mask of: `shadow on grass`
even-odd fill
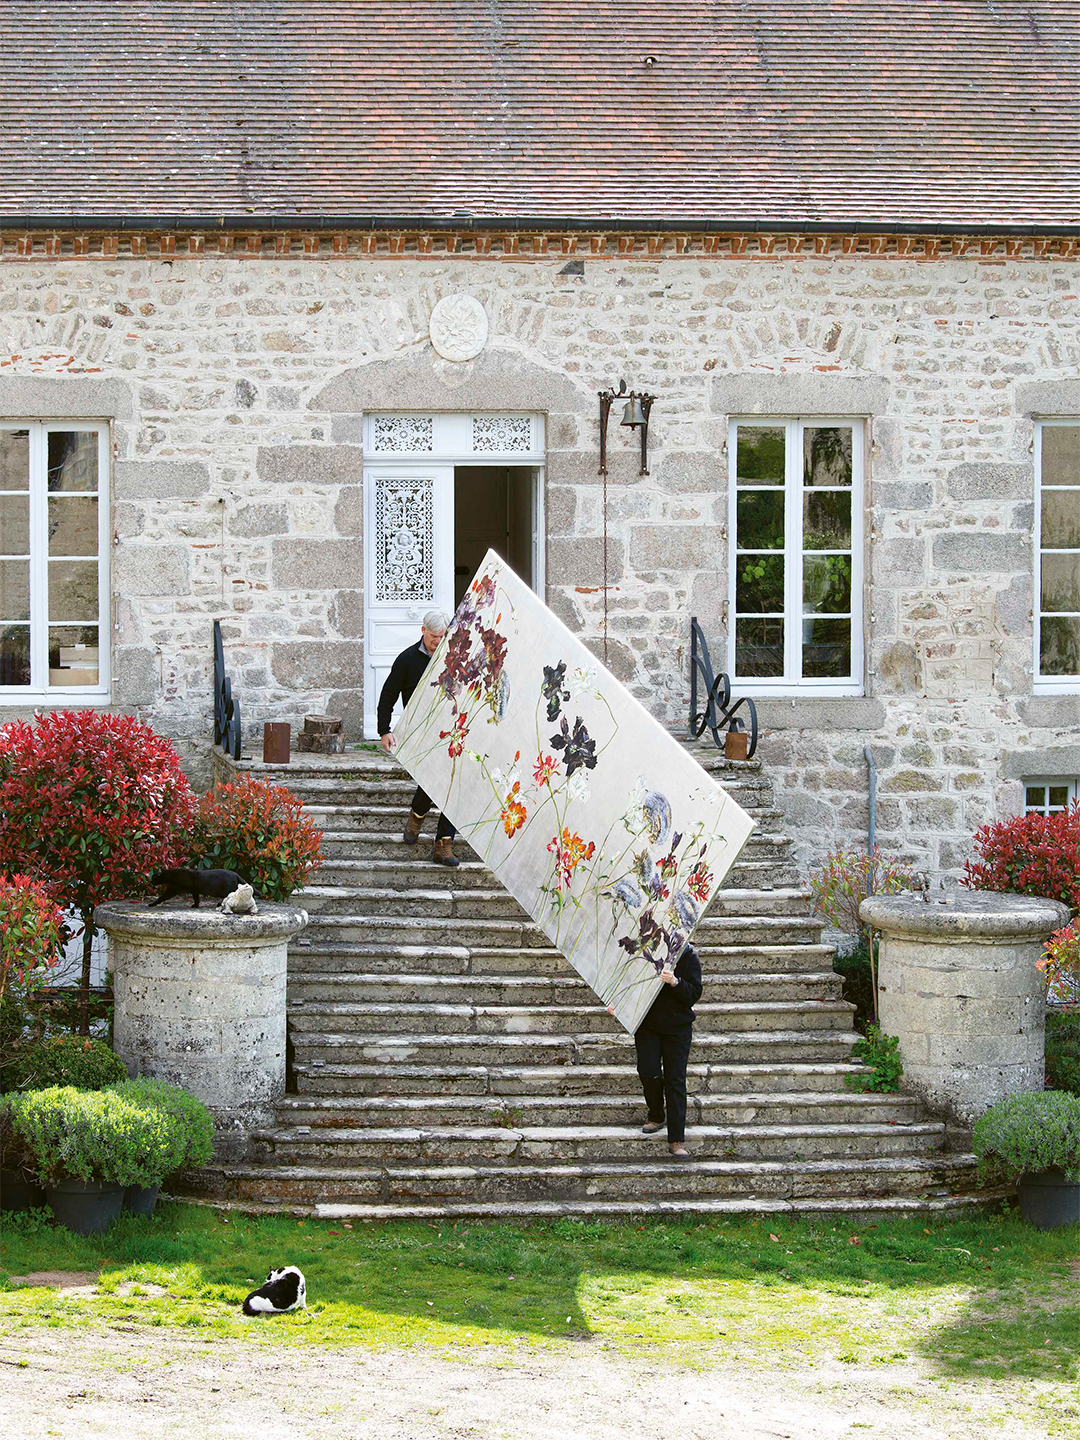
[[[758,1354],[840,1350],[878,1360],[896,1358],[872,1353],[900,1341],[950,1375],[1074,1379],[1080,1314],[1070,1267],[1080,1248],[1078,1228],[1041,1234],[1006,1213],[925,1225],[919,1217],[860,1227],[838,1220],[771,1216],[601,1223],[567,1219],[524,1226],[462,1222],[363,1225],[229,1214],[169,1203],[151,1221],[125,1217],[104,1235],[83,1240],[39,1217],[11,1217],[0,1235],[0,1280],[10,1292],[10,1275],[47,1270],[100,1270],[99,1296],[60,1303],[49,1290],[0,1295],[3,1323],[123,1316],[143,1324],[210,1328],[218,1334],[334,1345],[429,1342],[439,1344],[601,1338],[622,1346],[673,1344]],[[272,1266],[298,1264],[307,1278],[309,1311],[251,1325],[235,1308]],[[165,1286],[165,1297],[131,1295],[126,1282]]]

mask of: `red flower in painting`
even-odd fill
[[[699,861],[694,869],[687,878],[687,887],[692,895],[700,902],[704,903],[708,900],[713,878],[704,861]]]
[[[539,786],[549,784],[552,776],[558,773],[558,761],[550,756],[540,754],[534,767],[534,779]]]
[[[440,731],[440,739],[449,739],[450,743],[447,748],[449,757],[456,760],[463,752],[464,742],[469,730],[467,713],[461,711],[456,717],[452,728],[447,731]]]
[[[571,886],[574,871],[580,862],[591,858],[596,850],[594,842],[586,842],[576,833],[565,827],[559,835],[554,836],[547,846],[548,851],[555,854],[560,889]]]
[[[475,599],[475,604],[477,608],[492,604],[496,595],[496,586],[493,578],[486,575],[473,582],[472,589]]]
[[[526,808],[519,798],[520,788],[520,781],[515,781],[505,800],[500,816],[506,835],[511,838],[524,823],[527,817]]]

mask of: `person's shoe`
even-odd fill
[[[658,1121],[647,1120],[642,1127],[642,1133],[646,1135],[653,1135],[662,1130],[665,1126],[665,1121],[662,1120]]]
[[[669,1144],[669,1151],[674,1158],[682,1160],[690,1158],[690,1153],[684,1143],[680,1142],[673,1142]]]
[[[420,834],[423,816],[417,816],[411,809],[403,831],[403,839],[406,844],[413,845],[417,843]]]
[[[436,863],[450,867],[456,867],[461,863],[453,853],[451,837],[445,836],[435,839],[433,850],[433,859]]]

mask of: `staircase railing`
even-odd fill
[[[689,732],[697,740],[708,728],[717,747],[724,750],[723,728],[743,729],[746,722],[741,718],[735,719],[736,713],[745,705],[749,728],[747,759],[755,754],[758,736],[758,722],[754,700],[744,696],[732,703],[730,679],[726,673],[714,674],[705,637],[696,617],[691,617],[690,694]],[[698,710],[699,690],[704,694],[703,708]]]
[[[239,760],[241,755],[241,725],[239,701],[233,694],[232,683],[226,672],[220,621],[215,620],[213,624],[214,686],[214,744],[221,746],[225,753],[235,760]]]

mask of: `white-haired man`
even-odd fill
[[[381,746],[389,754],[395,741],[390,728],[392,711],[398,699],[407,704],[448,626],[450,618],[441,610],[431,610],[423,616],[420,641],[407,647],[396,658],[379,697],[377,717]],[[444,813],[439,816],[433,850],[433,860],[447,866],[456,866],[460,863],[453,853],[452,844],[456,830]],[[405,844],[415,844],[419,837],[422,821],[434,803],[422,788],[417,786],[403,833]]]

